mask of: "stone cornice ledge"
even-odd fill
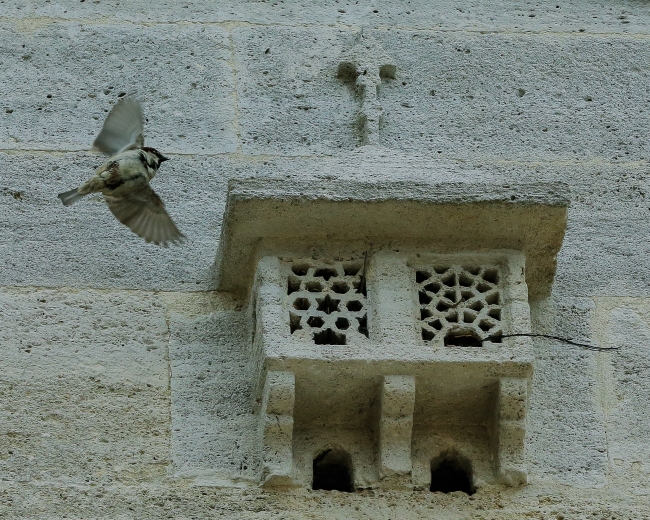
[[[245,299],[250,289],[258,259],[265,254],[361,254],[365,251],[385,248],[446,253],[468,251],[518,250],[526,253],[526,280],[531,300],[550,295],[556,266],[555,257],[561,247],[566,227],[569,187],[559,182],[513,183],[475,182],[440,182],[424,183],[401,181],[368,182],[315,178],[298,181],[274,178],[252,178],[230,181],[220,241],[216,259],[216,288]]]

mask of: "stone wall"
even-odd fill
[[[0,224],[0,513],[5,518],[546,518],[642,518],[650,516],[647,481],[650,476],[650,293],[648,169],[650,11],[645,3],[631,0],[538,3],[521,1],[213,2],[62,0],[31,2],[5,0],[0,7]],[[258,420],[251,405],[254,393],[250,308],[228,293],[214,291],[214,270],[229,179],[281,178],[287,182],[368,182],[563,182],[570,186],[568,222],[551,296],[530,302],[533,331],[622,347],[616,352],[591,352],[536,338],[525,442],[529,484],[521,488],[487,485],[474,494],[367,490],[345,493],[304,489],[269,491],[257,487],[261,456],[257,439]],[[136,94],[143,102],[146,142],[170,157],[152,183],[188,240],[184,246],[164,249],[143,242],[113,218],[99,196],[65,209],[55,195],[84,181],[102,159],[88,150],[111,106],[122,96]],[[354,46],[362,26],[396,65],[395,77],[380,78],[377,100],[383,111],[376,148],[360,148],[359,96],[338,70],[342,57]]]

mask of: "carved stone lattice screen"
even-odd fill
[[[290,332],[297,338],[311,339],[315,344],[345,345],[352,338],[358,340],[368,337],[365,281],[363,277],[363,261],[320,263],[299,260],[285,263],[289,270],[287,274],[287,286]]]
[[[492,337],[492,342],[500,342],[499,337],[502,333],[502,297],[500,283],[501,279],[498,266],[479,266],[440,265],[420,268],[415,271],[415,279],[418,292],[419,312],[422,339],[428,342],[440,337],[444,339],[444,344],[450,346],[464,346],[475,345],[485,338]]]

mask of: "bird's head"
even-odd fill
[[[169,159],[163,155],[155,149],[150,147],[143,147],[142,150],[144,152],[143,157],[149,166],[157,170],[161,163]]]

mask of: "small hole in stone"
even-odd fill
[[[472,323],[476,318],[476,314],[474,311],[466,309],[463,315],[463,319],[465,323]]]
[[[320,345],[346,345],[346,337],[343,333],[338,333],[329,328],[314,334],[313,337],[315,344]]]
[[[450,308],[449,305],[442,301],[439,301],[437,305],[436,304],[436,309],[441,312],[443,312]],[[428,303],[430,302],[426,302],[424,303]]]
[[[501,310],[499,309],[490,309],[488,312],[488,316],[497,320],[500,320],[501,318]]]
[[[465,269],[471,274],[475,276],[479,274],[480,272],[480,267],[470,267]]]
[[[463,272],[460,276],[459,279],[459,285],[462,287],[471,287],[473,280],[468,274]]]
[[[310,303],[309,299],[305,298],[299,298],[295,300],[293,305],[295,309],[300,310],[308,310],[310,307]]]
[[[346,330],[348,329],[350,325],[349,321],[345,318],[341,317],[337,319],[335,323],[336,327],[340,330]]]
[[[353,492],[353,469],[351,457],[346,451],[342,449],[331,448],[323,451],[313,460],[313,473],[312,490],[335,490],[345,492]]]
[[[498,271],[495,269],[488,269],[484,272],[483,277],[483,279],[488,282],[495,284],[499,283],[498,282]]]
[[[455,347],[482,347],[482,342],[471,329],[454,329],[446,334],[444,341],[444,346]]]
[[[416,271],[416,283],[421,283],[430,278],[432,276],[428,273],[423,271]]]
[[[315,328],[320,328],[324,325],[324,320],[320,317],[315,316],[311,316],[307,321],[307,323],[310,327]]]
[[[432,316],[432,311],[429,310],[425,308],[422,308],[420,311],[420,318],[421,320],[425,320],[430,317]]]
[[[442,324],[440,320],[438,319],[428,323],[429,325],[438,331],[442,329]]]
[[[367,285],[365,277],[361,276],[359,281],[355,282],[353,282],[353,286],[358,294],[362,294],[365,298],[367,295]]]
[[[300,264],[296,265],[293,265],[292,268],[293,273],[297,275],[298,276],[305,276],[309,270],[309,266],[306,264]]]
[[[496,291],[487,295],[485,298],[486,303],[490,305],[500,304],[500,292]]]
[[[422,328],[421,335],[422,333],[422,339],[426,341],[430,341],[434,339],[435,335],[432,331],[428,330],[429,329]]]
[[[476,311],[480,311],[483,307],[483,303],[479,300],[477,300],[471,303],[472,304],[467,305],[467,308]]]
[[[340,300],[332,299],[328,293],[325,298],[317,299],[318,305],[317,310],[324,312],[328,315],[339,310],[339,306]]]
[[[363,307],[362,303],[359,301],[354,300],[356,301],[349,301],[346,305],[346,306],[349,311],[355,312],[360,311]]]
[[[316,281],[311,281],[307,283],[306,282],[305,288],[310,292],[322,292],[323,288],[322,284],[320,282]]]
[[[290,331],[292,335],[296,330],[298,330],[302,329],[302,327],[300,323],[302,317],[293,313],[290,313]]]
[[[444,297],[448,299],[453,302],[457,301],[456,300],[456,291],[452,289],[453,290],[448,290],[444,292]]]
[[[347,293],[350,289],[349,285],[345,282],[334,282],[332,286],[332,290],[337,293],[339,294],[343,294]]]
[[[458,316],[456,312],[454,311],[455,312],[451,312],[445,317],[447,322],[450,323],[458,323]]]
[[[461,293],[461,300],[464,301],[470,300],[474,295],[471,290],[462,290]]]
[[[437,293],[442,287],[442,285],[437,282],[436,282],[428,284],[424,288],[425,290],[430,292]]]
[[[492,324],[484,320],[483,320],[479,322],[479,328],[485,332],[487,332],[492,328]]]
[[[448,274],[441,278],[442,283],[447,286],[452,288],[455,284],[455,274],[452,272],[448,273]]]
[[[476,287],[479,292],[484,293],[492,289],[492,286],[484,282],[480,282]]]
[[[300,290],[300,287],[301,283],[299,279],[291,277],[289,277],[288,280],[288,293],[286,294],[291,294]]]
[[[428,296],[425,292],[420,291],[418,294],[419,298],[419,303],[422,304],[429,304],[432,300],[432,298]]]
[[[436,266],[435,268],[434,266],[434,271],[438,274],[442,274],[446,272],[449,268],[448,266]]]
[[[334,269],[326,268],[321,268],[316,270],[314,274],[315,277],[321,277],[325,279],[327,281],[332,277],[336,277],[338,273]]]
[[[345,275],[348,276],[354,276],[359,272],[360,268],[360,266],[356,265],[344,265],[343,267]]]
[[[359,333],[363,334],[367,338],[369,337],[369,333],[367,323],[367,314],[362,317],[358,318],[356,318],[359,323],[358,330]]]
[[[475,488],[472,483],[472,472],[471,463],[465,458],[453,453],[445,453],[436,460],[432,460],[431,465],[431,482],[430,491],[448,493],[456,491],[460,491],[470,495],[475,494]]]

